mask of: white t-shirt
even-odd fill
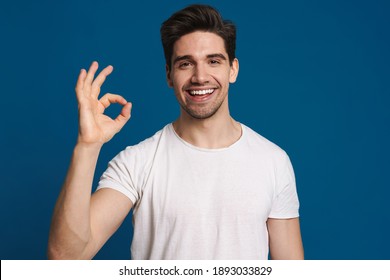
[[[196,147],[186,142],[177,135],[171,123],[150,138],[134,146],[128,147],[113,159],[101,178],[98,188],[112,188],[126,195],[134,204],[133,212],[134,234],[131,249],[132,259],[268,259],[268,233],[266,224],[267,218],[289,218],[298,217],[299,205],[292,166],[286,153],[277,146],[242,124],[242,137],[230,147],[219,149],[206,149]]]

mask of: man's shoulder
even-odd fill
[[[136,144],[127,146],[127,147],[119,152],[112,160],[112,162],[121,162],[127,165],[132,165],[143,166],[153,161],[154,155],[160,144],[162,138],[167,133],[167,129],[169,129],[169,124],[168,124],[153,135],[147,138]]]
[[[169,128],[172,124],[167,124],[161,129],[156,132],[151,136],[145,139],[134,145],[129,146],[128,145],[124,151],[134,152],[137,151],[142,152],[146,152],[154,150],[156,146],[158,146],[161,141],[161,138],[169,134]]]
[[[243,124],[242,125],[243,129],[243,133],[245,133],[245,138],[247,143],[253,151],[258,151],[262,153],[269,154],[276,155],[284,157],[286,153],[282,148],[275,143],[265,137],[251,128]]]

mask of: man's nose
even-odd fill
[[[200,84],[204,84],[209,82],[209,76],[206,67],[203,65],[198,64],[195,68],[194,66],[193,74],[191,80],[192,83]]]

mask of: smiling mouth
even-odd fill
[[[203,96],[212,94],[215,90],[216,89],[206,89],[202,90],[188,90],[188,93],[192,96]]]

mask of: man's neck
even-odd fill
[[[173,127],[178,135],[187,142],[197,147],[211,149],[215,149],[228,147],[237,141],[241,138],[242,130],[241,125],[232,118],[229,113],[224,116],[219,116],[215,115],[206,119],[198,119],[188,116],[188,114],[182,112],[181,116],[173,123]]]

